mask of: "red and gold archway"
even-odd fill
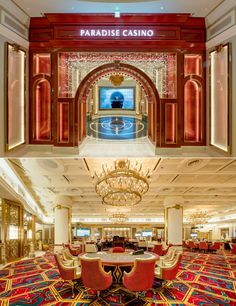
[[[86,136],[86,105],[88,94],[92,87],[98,80],[106,75],[117,73],[120,74],[124,74],[130,76],[138,82],[145,91],[148,102],[148,135],[153,144],[158,145],[160,142],[160,120],[157,119],[160,118],[160,101],[158,92],[154,84],[150,78],[141,70],[131,65],[125,63],[119,62],[114,62],[112,63],[105,64],[96,68],[92,71],[83,79],[78,88],[76,94],[75,98],[74,127],[74,145],[78,145]]]

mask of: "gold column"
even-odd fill
[[[20,258],[24,255],[23,234],[24,234],[23,230],[23,215],[24,211],[23,206],[21,203],[16,202],[5,199],[3,199],[2,204],[2,218],[3,228],[2,226],[3,234],[3,242],[5,246],[6,260],[9,261],[16,260]]]

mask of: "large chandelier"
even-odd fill
[[[146,193],[149,188],[150,172],[149,168],[145,173],[142,170],[142,164],[137,162],[135,164],[131,164],[129,160],[117,160],[112,167],[108,167],[108,165],[103,165],[102,170],[100,174],[95,173],[94,177],[95,181],[95,190],[98,195],[102,197],[102,202],[105,204],[115,206],[132,206],[137,204],[142,200],[142,195]]]
[[[202,211],[198,211],[200,212],[196,212],[192,214],[187,218],[189,222],[192,226],[201,225],[208,223],[208,219],[209,217],[207,213],[208,212]]]
[[[126,214],[122,213],[116,213],[114,214],[108,219],[112,222],[118,224],[124,223],[129,220],[128,219],[128,218]]]

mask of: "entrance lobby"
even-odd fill
[[[236,305],[236,87],[236,0],[115,0],[0,0],[0,306],[94,306],[217,305]]]

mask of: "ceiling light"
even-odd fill
[[[149,188],[150,172],[149,168],[144,174],[142,168],[142,163],[131,164],[129,160],[116,160],[113,166],[109,168],[106,164],[102,166],[102,171],[99,175],[95,172],[94,178],[95,182],[95,190],[98,195],[102,197],[103,204],[115,206],[132,206],[137,204],[142,200],[142,195],[146,193]]]
[[[192,226],[200,225],[204,225],[204,224],[208,223],[209,215],[208,216],[207,212],[203,211],[198,211],[200,212],[196,212],[190,215],[187,219],[188,221],[191,225]]]
[[[124,213],[118,213],[114,214],[108,219],[114,223],[119,224],[129,221],[128,220],[127,214],[126,216]]]

